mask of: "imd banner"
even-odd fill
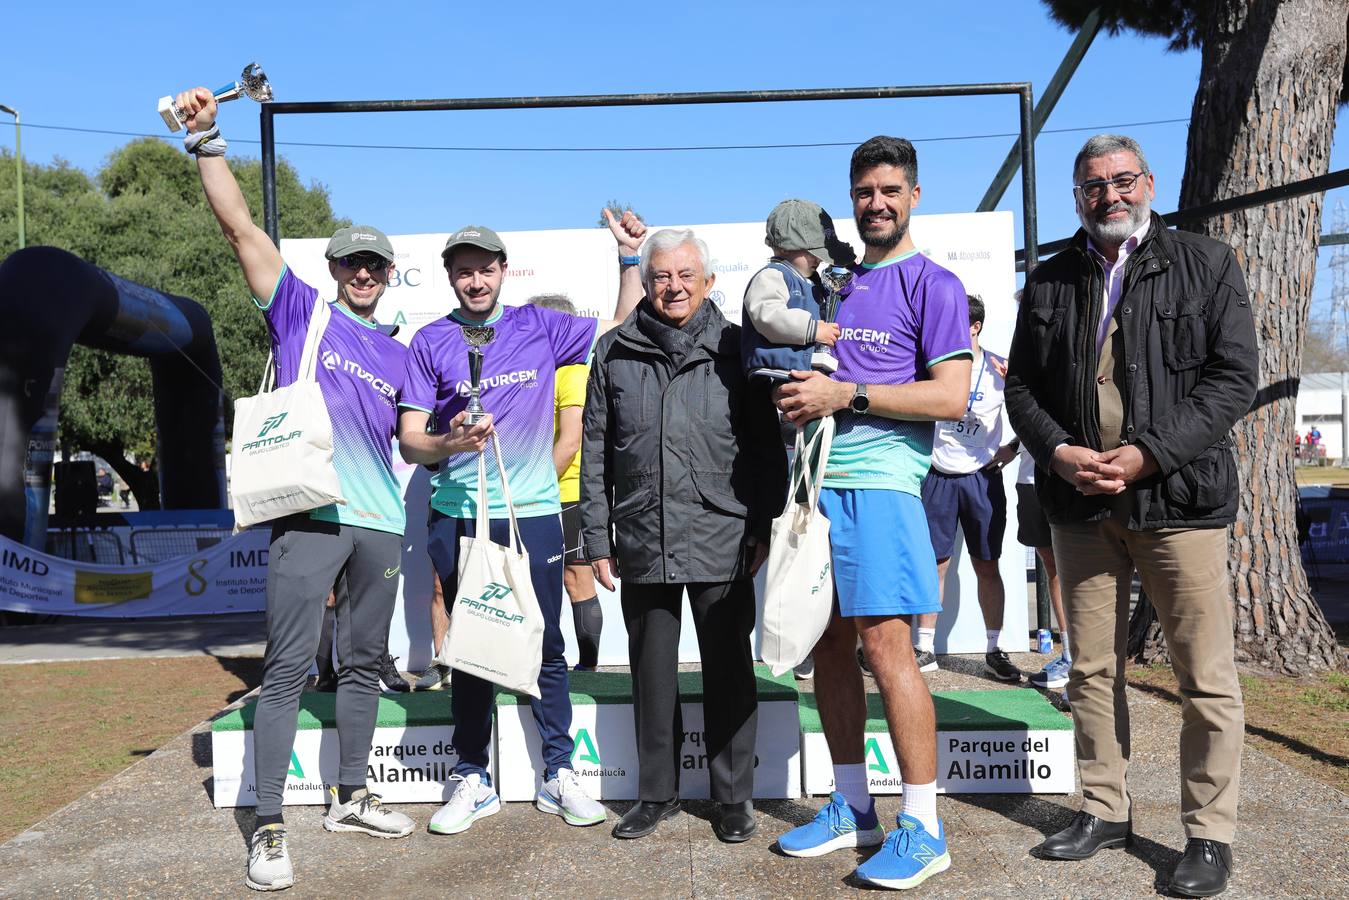
[[[0,536],[0,609],[14,612],[120,618],[171,615],[201,615],[262,611],[265,607],[266,575],[270,529],[255,529],[235,535],[196,553],[162,563],[139,566],[112,566],[78,562],[42,553]]]

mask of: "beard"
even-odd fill
[[[1084,213],[1079,210],[1079,221],[1096,244],[1118,247],[1122,244],[1147,221],[1150,215],[1150,199],[1145,196],[1131,206],[1121,199],[1098,213]],[[1107,221],[1103,217],[1118,210],[1128,211],[1129,215],[1123,219]]]
[[[352,295],[344,284],[339,289],[343,300],[348,308],[359,315],[373,313],[384,293],[387,289],[387,285],[381,285],[380,290],[371,298],[367,301],[361,300]]]
[[[888,233],[876,228],[870,231],[865,230],[860,221],[856,221],[859,237],[866,246],[876,248],[887,251],[895,248],[903,239],[907,233],[909,223],[907,219],[901,222],[897,217],[893,222],[894,228]]]

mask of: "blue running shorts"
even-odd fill
[[[835,601],[839,614],[844,617],[907,615],[939,612],[937,573],[923,507],[919,497],[899,491],[880,489],[822,489],[819,509],[829,519],[835,583]]]
[[[973,558],[981,560],[999,560],[1007,519],[1007,507],[1001,471],[978,470],[967,474],[951,475],[933,469],[925,476],[921,489],[921,498],[931,539],[931,547],[937,559],[948,559],[954,554],[957,526],[963,531],[968,551]]]

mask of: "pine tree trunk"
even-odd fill
[[[1250,291],[1259,347],[1259,390],[1253,408],[1235,429],[1241,504],[1231,535],[1229,571],[1232,580],[1237,660],[1294,675],[1343,665],[1344,655],[1309,589],[1298,548],[1295,517],[1297,491],[1290,447],[1305,330],[1311,301],[1324,197],[1319,193],[1270,204],[1185,226],[1233,246]],[[1203,46],[1200,82],[1194,101],[1180,205],[1182,209],[1327,173],[1344,62],[1349,0],[1217,0]]]

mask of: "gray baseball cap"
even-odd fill
[[[850,246],[838,240],[832,219],[817,203],[801,199],[788,199],[778,204],[770,213],[766,222],[765,244],[785,250],[807,250],[823,263],[843,264],[852,262],[853,256]]]
[[[329,241],[325,255],[330,260],[349,255],[363,252],[376,254],[391,262],[395,261],[395,255],[389,238],[380,230],[370,225],[352,225],[338,230]]]
[[[504,243],[495,231],[484,226],[476,225],[466,225],[450,235],[442,252],[442,259],[447,259],[457,246],[474,246],[492,252],[500,253],[504,259],[506,255],[506,249]]]

